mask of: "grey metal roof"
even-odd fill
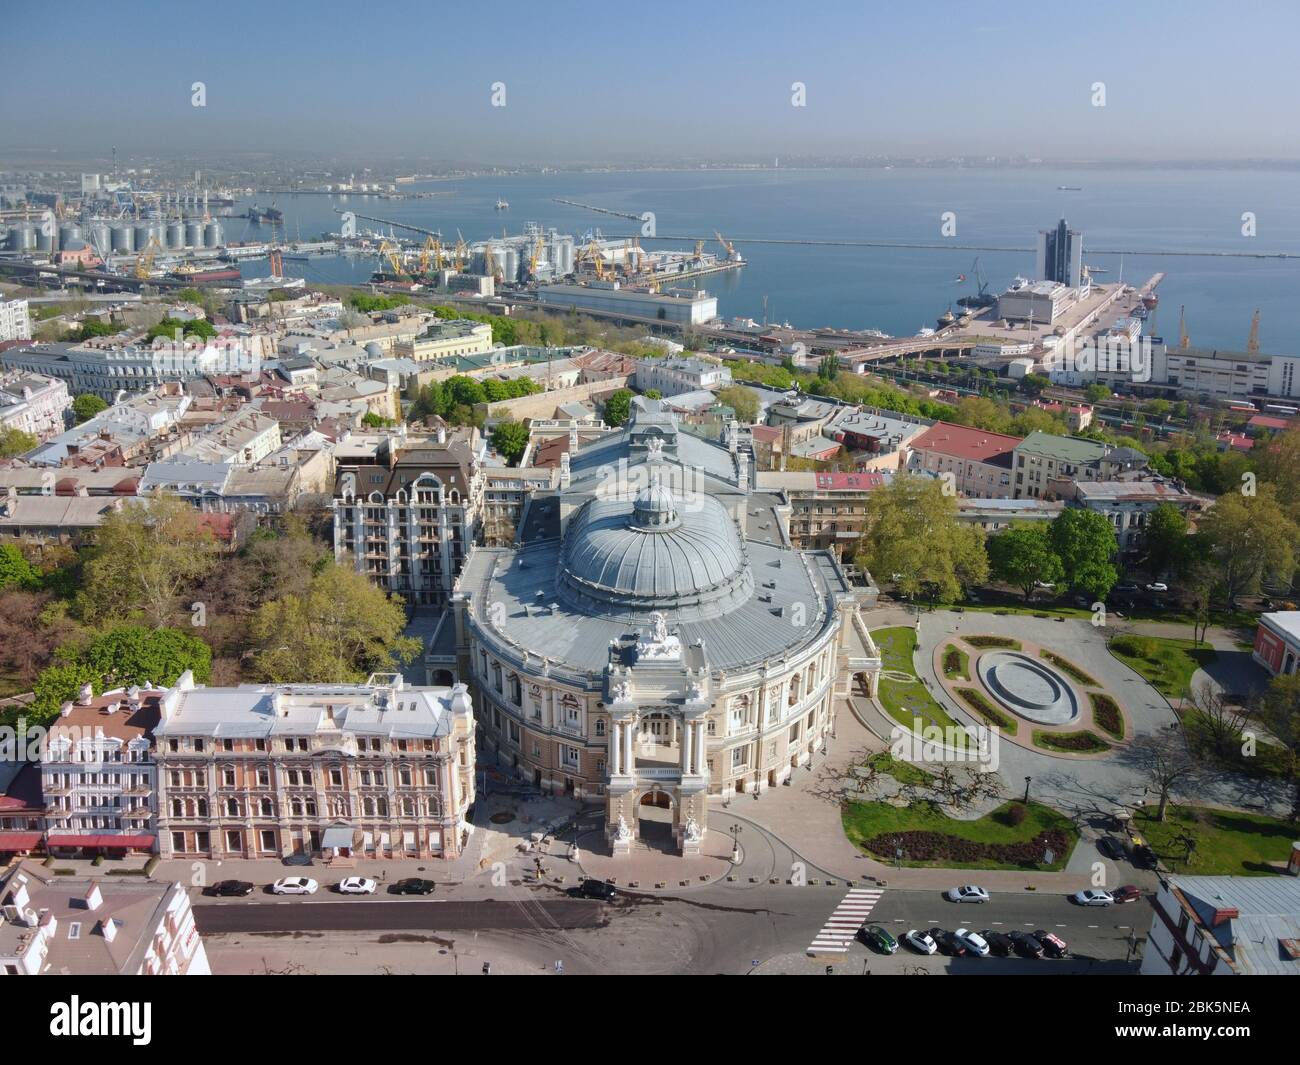
[[[1170,886],[1179,890],[1194,908],[1202,924],[1229,955],[1243,974],[1300,975],[1300,962],[1283,949],[1282,940],[1300,941],[1300,880],[1282,876],[1240,877],[1218,876],[1175,876],[1170,878]],[[1214,927],[1214,915],[1217,910],[1237,908],[1239,915]]]

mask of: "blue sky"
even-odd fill
[[[1296,102],[1300,97],[1300,5],[1292,3],[1010,3],[668,2],[382,3],[336,2],[101,3],[8,1],[0,14],[7,64],[0,100],[0,146],[123,151],[324,149],[504,163],[690,156],[722,157],[865,153],[1194,158],[1296,157]],[[207,107],[191,107],[191,84],[206,84]],[[791,84],[805,84],[807,107],[791,107]],[[1106,107],[1091,106],[1094,82],[1105,82]],[[495,82],[505,83],[506,107],[490,106]]]

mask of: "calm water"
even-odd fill
[[[867,170],[573,174],[471,179],[413,186],[450,194],[424,200],[391,201],[359,196],[279,196],[288,236],[308,239],[338,228],[336,208],[405,221],[476,240],[534,221],[580,237],[595,226],[612,238],[639,230],[633,222],[551,202],[556,196],[632,213],[655,212],[659,234],[710,235],[715,229],[736,240],[749,264],[737,273],[706,278],[702,285],[719,297],[720,315],[762,317],[766,295],[768,320],[803,326],[872,327],[907,336],[934,320],[958,296],[974,292],[973,260],[978,253],[993,292],[1033,270],[1033,253],[745,245],[744,237],[872,240],[941,243],[940,215],[956,212],[956,244],[1032,248],[1038,228],[1051,227],[1062,214],[1084,234],[1084,261],[1106,270],[1097,279],[1113,282],[1121,269],[1120,256],[1091,253],[1089,248],[1300,252],[1300,211],[1294,174],[1239,171],[1011,171]],[[1157,271],[1167,272],[1152,333],[1176,337],[1178,308],[1185,303],[1190,340],[1198,345],[1243,349],[1254,309],[1260,308],[1263,351],[1300,352],[1300,323],[1296,316],[1300,261],[1125,255],[1123,279],[1140,284]],[[285,267],[316,282],[363,281],[375,267],[374,260],[317,259]],[[225,220],[228,239],[254,239],[266,232],[234,218]],[[1241,236],[1241,215],[1254,211],[1258,236]],[[688,242],[643,241],[647,247],[689,247]],[[265,263],[247,264],[245,273],[265,273]],[[494,211],[498,197],[510,202],[509,212]],[[1058,185],[1080,186],[1082,191],[1058,192]]]

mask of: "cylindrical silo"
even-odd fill
[[[10,250],[25,252],[33,250],[36,246],[36,227],[29,222],[20,222],[11,226],[9,231],[8,244]]]
[[[59,226],[59,247],[64,248],[68,247],[71,242],[83,239],[81,225],[74,223],[64,223]]]
[[[167,224],[166,231],[166,245],[168,248],[177,249],[184,247],[185,243],[185,227],[183,222],[176,220]]]
[[[195,248],[199,248],[203,246],[204,242],[204,227],[202,222],[198,220],[190,220],[185,225],[185,244],[190,247]]]
[[[117,252],[134,252],[134,228],[131,223],[119,222],[112,225],[112,251]]]
[[[215,248],[220,246],[223,242],[223,229],[220,222],[213,220],[207,223],[204,228],[204,246],[208,248]]]
[[[106,221],[94,220],[88,227],[89,235],[88,239],[97,252],[108,253],[111,249],[112,226]]]
[[[151,223],[144,220],[135,222],[133,229],[135,249],[139,251],[143,251],[148,247],[152,233]]]
[[[34,250],[46,252],[56,250],[57,230],[42,225],[35,227],[35,241]]]

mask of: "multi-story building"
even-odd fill
[[[65,382],[54,378],[18,371],[0,375],[0,428],[13,428],[30,434],[43,442],[64,430],[65,412],[70,408],[72,400]]]
[[[953,489],[958,495],[986,499],[1010,498],[1013,494],[1012,477],[1014,453],[1022,438],[940,421],[909,441],[906,468],[909,472],[930,474],[942,478],[950,478]]]
[[[1270,876],[1248,877],[1174,875],[1163,882],[1153,901],[1154,915],[1144,949],[1140,971],[1142,975],[1300,975],[1300,880],[1294,876]],[[1300,847],[1292,854],[1293,872],[1300,871]]]
[[[160,690],[117,689],[96,697],[87,683],[74,702],[66,703],[49,729],[41,771],[47,833],[46,846],[51,853],[123,853],[129,851],[153,852],[156,842],[156,769],[153,753],[153,730],[158,722]]]
[[[211,972],[202,938],[195,924],[187,890],[182,884],[126,876],[99,878],[60,875],[29,861],[13,866],[0,885],[0,973],[7,975],[67,974],[77,976],[138,975],[207,975]]]
[[[31,340],[30,321],[27,299],[13,299],[11,300],[0,300],[0,342],[16,340]]]
[[[475,710],[488,756],[549,792],[605,801],[607,836],[614,854],[626,853],[638,836],[657,836],[687,854],[697,853],[708,822],[708,802],[778,786],[822,750],[840,700],[858,675],[873,689],[881,664],[843,572],[830,552],[800,552],[789,547],[769,499],[751,490],[752,460],[731,442],[725,446],[680,431],[674,417],[659,401],[636,399],[630,426],[563,458],[558,491],[533,502],[539,516],[513,548],[474,548],[457,585],[455,603],[459,677],[472,679]]]
[[[1075,290],[1055,281],[1041,280],[1016,285],[999,295],[997,306],[997,317],[1009,321],[1032,321],[1035,325],[1044,326],[1053,324],[1075,298]]]
[[[445,604],[470,546],[479,536],[485,479],[480,459],[481,443],[475,429],[439,430],[436,437],[408,439],[403,433],[388,437],[374,460],[353,466],[340,457],[334,485],[334,545],[337,559],[351,557],[356,570],[412,604]]]
[[[1145,545],[1145,532],[1153,512],[1161,505],[1173,505],[1186,515],[1203,507],[1206,500],[1188,491],[1182,484],[1157,478],[1138,480],[1096,481],[1055,480],[1048,484],[1048,495],[1072,501],[1083,508],[1103,515],[1113,524],[1120,552],[1129,554],[1140,551]]]
[[[491,325],[470,320],[456,319],[431,321],[418,335],[408,340],[399,340],[392,345],[392,354],[396,357],[409,358],[417,362],[437,361],[448,358],[473,356],[490,352],[493,346]]]
[[[728,367],[702,359],[684,357],[643,358],[636,362],[635,387],[642,392],[657,390],[664,398],[701,390],[715,390],[731,383],[733,375]]]
[[[1261,615],[1254,642],[1252,658],[1274,676],[1295,674],[1300,668],[1300,611],[1271,611]]]
[[[1062,218],[1054,229],[1039,231],[1036,248],[1035,278],[1040,281],[1055,282],[1076,290],[1084,283],[1082,256],[1082,235],[1080,231],[1070,229],[1066,220]]]
[[[555,467],[527,467],[486,466],[483,471],[485,480],[481,519],[483,542],[491,546],[503,546],[511,543],[524,520],[531,500],[537,491],[556,487],[559,460],[557,456]],[[568,444],[569,438],[557,438]]]
[[[155,730],[159,778],[158,831],[160,853],[165,857],[251,858],[323,853],[327,857],[458,857],[470,828],[468,812],[474,800],[475,745],[471,703],[465,686],[409,687],[399,674],[372,675],[364,684],[245,685],[227,688],[197,687],[188,671],[159,701],[160,722]]]
[[[1146,456],[1133,449],[1079,437],[1070,437],[1035,431],[1015,445],[1013,460],[1013,498],[1039,498],[1051,491],[1050,483],[1056,481],[1110,481],[1125,473],[1143,469],[1147,464]]]
[[[836,472],[795,471],[791,472],[758,472],[754,480],[757,490],[780,493],[786,501],[784,512],[788,517],[788,532],[792,546],[803,551],[830,550],[840,561],[850,561],[865,528],[868,498],[872,492],[888,483],[887,475],[880,472],[849,473]]]
[[[624,288],[619,281],[595,281],[585,284],[550,284],[539,287],[536,301],[549,306],[591,311],[612,316],[624,316],[630,319],[669,321],[684,325],[697,325],[717,319],[717,298],[700,289],[682,288],[654,292],[633,287]]]

